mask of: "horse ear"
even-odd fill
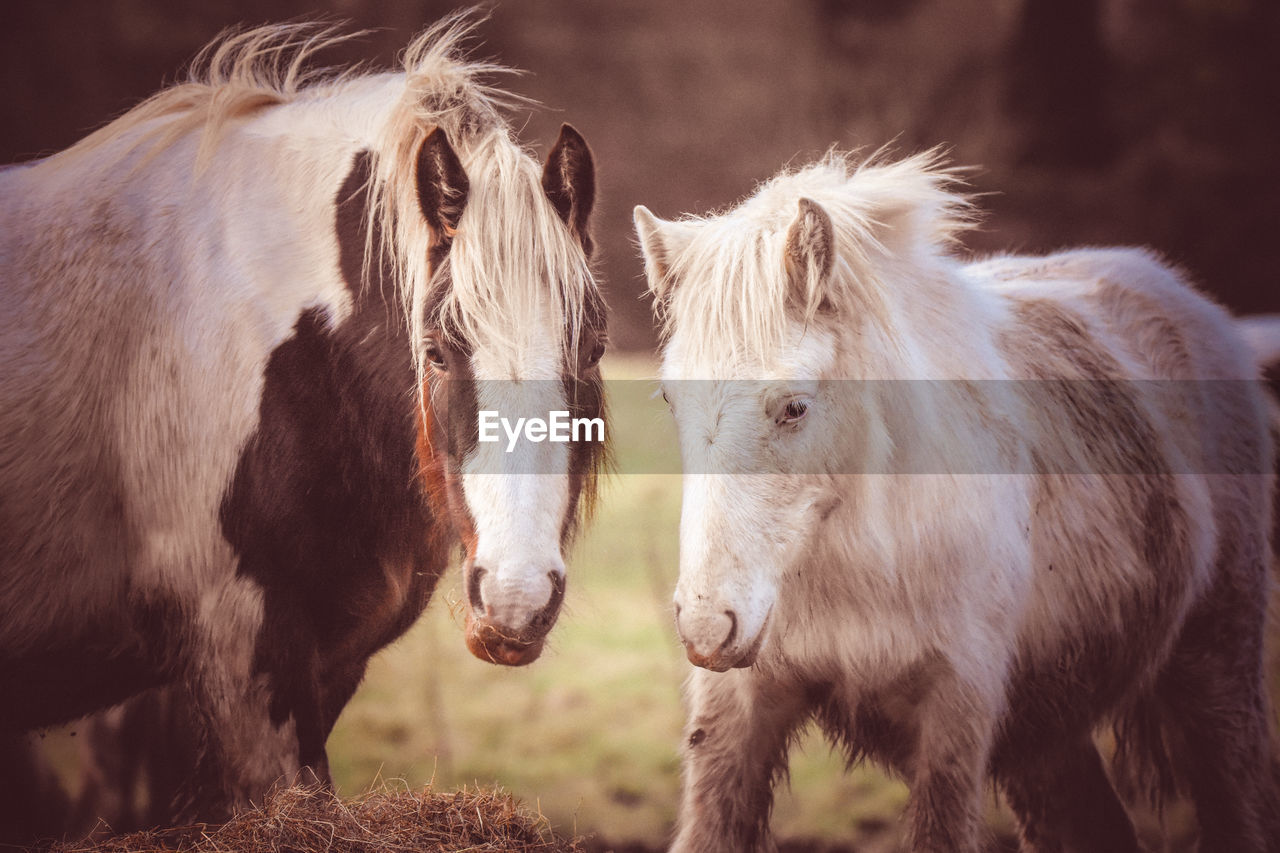
[[[642,205],[634,207],[633,219],[644,260],[650,291],[660,300],[665,298],[673,283],[671,275],[671,258],[687,245],[693,234],[694,226],[687,223],[666,221],[658,218]]]
[[[793,295],[808,314],[821,304],[824,287],[833,269],[835,254],[833,225],[829,215],[816,201],[802,197],[798,203],[798,214],[786,233],[785,259]]]
[[[469,191],[469,181],[461,163],[442,128],[436,126],[424,140],[418,152],[416,174],[417,191],[420,208],[439,245],[447,246],[451,242],[466,204]]]
[[[563,124],[558,137],[547,157],[541,181],[545,193],[560,217],[569,227],[589,256],[593,248],[587,224],[595,201],[595,170],[593,156],[587,143],[575,128],[568,124]]]

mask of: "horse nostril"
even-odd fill
[[[468,599],[473,612],[482,615],[485,613],[484,605],[481,593],[481,583],[486,571],[483,567],[473,566],[468,581]]]
[[[737,629],[737,622],[735,612],[731,610],[726,610],[725,613],[730,619],[730,627],[727,635],[719,648],[724,649],[732,645],[736,638]]]
[[[529,625],[530,629],[538,633],[544,633],[550,630],[556,619],[565,593],[565,582],[563,574],[553,571],[547,573],[551,583],[551,594],[548,602],[541,611],[535,614]]]

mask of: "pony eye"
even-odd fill
[[[606,343],[603,339],[599,339],[595,343],[586,360],[586,367],[593,367],[599,363],[605,353],[606,347]]]
[[[808,411],[809,405],[806,401],[799,399],[795,399],[788,402],[781,413],[778,417],[777,422],[780,425],[792,424],[800,420]]]
[[[426,347],[425,355],[430,364],[435,368],[442,371],[448,370],[442,350],[436,342],[429,342]]]

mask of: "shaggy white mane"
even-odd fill
[[[678,321],[689,340],[708,342],[707,357],[729,349],[740,359],[769,363],[784,344],[791,322],[809,323],[826,304],[842,315],[883,311],[891,282],[883,280],[887,273],[906,265],[927,269],[949,261],[947,253],[974,218],[969,198],[956,190],[957,170],[945,166],[936,148],[890,164],[873,159],[855,164],[850,154],[833,151],[817,162],[773,177],[740,205],[716,216],[684,216],[670,229],[678,238],[665,243],[667,267],[664,279],[654,283],[668,337]],[[834,233],[834,265],[829,279],[796,287],[787,274],[786,239],[803,197],[819,204],[830,217]]]

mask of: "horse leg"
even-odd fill
[[[94,715],[85,723],[80,740],[81,790],[76,806],[77,823],[93,829],[100,821],[114,833],[128,833],[142,828],[135,799],[135,793],[144,743],[136,738],[138,727],[131,724],[139,709],[153,701],[154,693],[149,691],[134,697],[120,705]],[[156,736],[152,728],[143,735]]]
[[[192,710],[199,736],[199,755],[196,770],[185,791],[180,818],[187,820],[219,821],[263,798],[278,782],[293,783],[302,767],[299,730],[307,726],[293,712],[303,704],[291,691],[286,696],[271,668],[263,669],[272,658],[270,643],[264,640],[261,599],[251,581],[231,579],[219,595],[206,597],[196,628],[200,636],[193,645],[195,662],[185,684],[189,695],[182,697]],[[292,674],[297,683],[307,685],[311,675],[303,664]]]
[[[69,799],[46,757],[33,740],[38,735],[0,730],[0,849],[10,846],[21,847],[41,839],[51,839],[61,836],[66,829],[70,811]]]
[[[149,728],[140,740],[145,744],[142,754],[147,796],[146,826],[161,826],[171,824],[175,815],[175,804],[185,782],[198,762],[198,740],[196,722],[181,690],[174,687],[166,687],[150,693],[146,716],[136,721]]]
[[[194,701],[198,714],[201,743],[195,774],[183,798],[182,819],[214,822],[224,820],[237,811],[261,802],[271,790],[280,785],[328,783],[328,770],[322,744],[303,761],[306,719],[274,705],[269,687],[260,676],[247,686],[238,684],[229,693],[234,701],[226,703],[210,703],[208,692],[201,692]]]
[[[687,682],[689,717],[684,735],[683,758],[683,789],[672,853],[751,853],[775,850],[768,828],[774,778],[785,766],[789,740],[807,710],[804,691],[765,680],[752,670],[738,669],[719,674],[698,668]]]
[[[1240,853],[1280,853],[1280,808],[1263,663],[1263,629],[1265,618],[1265,571],[1260,564],[1252,583],[1221,579],[1192,613],[1156,686],[1167,725],[1174,731],[1175,762],[1195,804],[1200,830],[1201,850]]]
[[[919,853],[977,852],[985,775],[996,723],[995,702],[961,679],[948,663],[936,673],[918,705],[919,733],[908,770],[911,793],[906,813],[909,840],[906,848]]]
[[[1087,733],[1073,738],[1056,739],[1049,737],[1038,739],[1033,747],[1018,751],[1017,757],[1008,757],[999,749],[993,768],[994,774],[1018,820],[1021,838],[1021,849],[1027,853],[1137,853],[1140,849],[1133,825],[1110,783],[1095,745]]]

